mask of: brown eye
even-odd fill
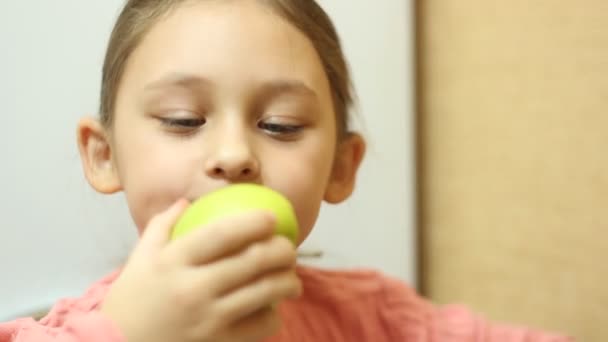
[[[258,127],[266,132],[271,135],[280,137],[285,136],[289,137],[298,133],[302,130],[303,126],[299,125],[270,122],[261,121],[258,123]]]
[[[296,133],[300,130],[301,126],[292,125],[288,125],[272,123],[261,123],[260,122],[259,127],[265,130],[274,134],[291,134]]]
[[[203,118],[160,118],[162,124],[171,128],[181,128],[190,129],[197,128],[204,125],[207,121]]]

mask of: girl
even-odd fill
[[[312,0],[129,0],[117,21],[109,45],[103,70],[100,119],[85,118],[78,125],[78,143],[86,177],[93,188],[102,193],[124,192],[133,218],[142,236],[124,268],[94,284],[82,298],[62,301],[40,322],[26,318],[0,325],[0,342],[89,341],[174,342],[234,341],[569,341],[565,338],[524,329],[492,325],[460,307],[436,308],[398,281],[371,271],[335,272],[297,266],[295,248],[284,238],[273,236],[274,217],[267,212],[255,211],[220,220],[177,240],[169,241],[170,229],[190,201],[227,184],[246,182],[262,184],[283,193],[295,206],[303,241],[313,228],[322,201],[339,204],[350,196],[365,148],[362,137],[348,129],[348,109],[351,104],[350,79],[337,34],[325,12]]]

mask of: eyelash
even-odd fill
[[[192,133],[206,124],[206,119],[202,118],[159,118],[160,122],[165,126],[172,130],[176,131],[178,133]],[[259,129],[266,131],[270,136],[281,138],[290,138],[297,134],[302,130],[303,126],[299,125],[286,124],[272,123],[261,121],[257,124]]]
[[[258,123],[258,127],[268,132],[274,136],[289,136],[294,135],[300,132],[303,126],[295,125],[283,124],[271,123],[267,123],[262,121]]]
[[[193,129],[202,126],[206,123],[206,119],[194,118],[182,118],[178,119],[174,118],[160,118],[162,124],[167,126],[171,128],[184,129]]]

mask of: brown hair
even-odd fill
[[[259,0],[271,8],[306,35],[312,42],[320,58],[329,82],[332,93],[339,137],[345,136],[348,131],[348,113],[353,101],[351,80],[347,64],[342,49],[339,37],[331,20],[322,8],[313,0]],[[111,127],[118,88],[128,59],[146,34],[157,21],[179,5],[193,0],[128,0],[118,18],[111,35],[108,46],[103,67],[101,91],[100,110],[101,122],[107,127]]]

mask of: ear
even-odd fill
[[[77,131],[77,141],[82,164],[86,179],[93,188],[98,192],[107,194],[114,193],[121,190],[121,186],[117,171],[112,156],[112,151],[109,137],[106,130],[98,120],[93,118],[84,118],[79,121]]]
[[[324,198],[326,202],[334,204],[339,203],[347,199],[353,192],[359,167],[364,156],[366,147],[365,142],[361,135],[354,133],[350,133],[344,140],[339,143],[336,156]]]

